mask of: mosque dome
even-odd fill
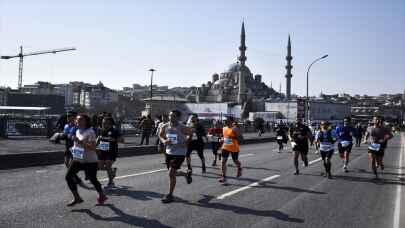
[[[226,73],[236,73],[242,71],[249,74],[250,76],[251,72],[250,69],[245,65],[246,66],[242,66],[239,62],[235,63],[234,63],[230,65],[226,71]]]
[[[212,86],[212,88],[217,89],[225,87],[229,84],[229,80],[225,78],[221,79],[215,82]]]

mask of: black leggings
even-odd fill
[[[76,192],[77,190],[77,184],[75,180],[75,177],[79,171],[84,170],[85,173],[88,178],[95,188],[98,193],[102,192],[102,188],[100,183],[97,178],[98,163],[83,163],[76,161],[72,161],[70,167],[69,167],[65,177],[66,180],[69,188],[72,192]]]

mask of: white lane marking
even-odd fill
[[[221,200],[225,198],[233,195],[245,190],[249,189],[253,187],[259,186],[261,184],[277,178],[281,176],[279,175],[275,175],[263,179],[259,181],[246,186],[229,192],[221,195],[216,198],[217,199]]]
[[[393,228],[400,228],[400,221],[401,221],[400,217],[401,203],[401,184],[398,184],[397,186],[396,197],[394,213],[394,219]],[[399,175],[399,178],[401,178],[402,170],[401,172],[403,161],[402,163],[403,158],[403,154],[405,150],[404,143],[404,135],[402,135],[401,138],[401,147],[399,159],[399,163],[398,161],[399,167],[398,171]]]
[[[246,157],[253,156],[256,154],[243,154],[238,157],[242,158],[240,157]]]
[[[159,172],[166,171],[168,170],[166,169],[159,169],[157,170],[145,171],[145,172],[130,174],[128,175],[118,176],[113,179],[122,179],[130,177],[145,175]],[[108,178],[104,178],[99,181],[108,181]]]
[[[307,164],[311,165],[318,162],[322,160],[322,158],[317,158],[319,159],[316,159],[312,161],[311,161]]]

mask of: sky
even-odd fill
[[[265,83],[278,91],[280,84],[285,93],[285,60],[288,35],[292,37],[292,93],[305,96],[307,67],[313,60],[328,53],[327,58],[312,66],[309,77],[309,95],[318,95],[322,91],[327,94],[340,93],[377,95],[383,93],[403,93],[405,85],[405,0],[342,0],[336,1],[314,0],[243,0],[172,0],[123,0],[117,1],[87,0],[53,1],[35,0],[0,0],[0,55],[17,55],[21,44],[26,52],[37,51],[76,46],[76,51],[26,57],[24,61],[23,84],[30,84],[40,81],[49,81],[53,83],[66,83],[70,81],[82,81],[93,83],[101,81],[108,87],[117,89],[134,84],[150,84],[150,68],[155,68],[154,83],[159,85],[178,86],[199,86],[211,79],[213,74],[224,72],[229,65],[237,61],[241,24],[244,19],[246,29],[247,63],[253,74],[261,74]],[[18,59],[0,60],[0,86],[16,87],[18,79]]]

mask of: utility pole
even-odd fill
[[[148,70],[151,72],[150,88],[150,109],[149,111],[151,116],[152,114],[152,105],[153,89],[153,75],[156,70],[152,68]]]

